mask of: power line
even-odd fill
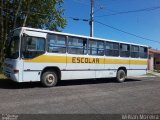
[[[90,20],[88,19],[83,19],[75,17],[65,16],[62,17],[67,18],[77,21],[82,20],[82,21],[87,22]],[[37,14],[47,16],[48,14],[37,12],[30,11],[29,15],[30,14]],[[7,8],[3,8],[3,10],[9,10],[4,12],[10,13],[15,11],[15,10]],[[26,13],[28,11],[21,11],[23,10],[19,11],[22,13]],[[1,6],[0,9],[2,8]]]
[[[99,0],[95,0],[96,7],[95,5],[95,7],[106,9],[108,11],[113,13],[114,12],[115,13],[117,11],[112,10],[107,8],[107,4],[102,3],[104,4],[100,3],[100,1]],[[105,1],[106,3],[106,0]]]
[[[131,35],[135,37],[150,41],[159,43],[160,45],[160,41],[153,40],[148,38],[137,35],[123,30],[116,28],[111,26],[98,21],[95,21],[95,22],[105,26],[113,29],[121,32],[126,34]],[[76,21],[83,20],[81,21],[87,22],[90,20],[88,19],[84,19],[73,17],[65,17],[64,15],[64,18],[68,18]],[[46,14],[35,12],[31,12],[31,14],[37,14],[44,15],[48,15]],[[15,11],[13,9],[4,8],[2,9],[6,10]],[[157,9],[160,8],[160,7],[155,8]],[[27,12],[25,11],[20,11],[23,12]]]
[[[80,0],[72,0],[72,1],[85,5],[90,6],[90,3],[87,3]]]
[[[15,11],[17,10],[7,8],[3,8],[3,10],[9,10],[4,12],[10,13]],[[29,15],[30,14],[37,14],[44,15],[48,15],[48,14],[36,12],[30,11]],[[26,13],[28,11],[24,11],[20,10],[21,13]],[[1,6],[0,8],[2,8]]]
[[[63,18],[68,18],[74,20],[75,21],[79,21],[80,20],[86,22],[90,21],[88,20],[90,19],[83,19],[75,17],[65,17]]]
[[[46,16],[48,16],[48,14],[38,12],[30,11],[29,14],[34,14],[32,15],[36,14]],[[88,19],[80,19],[75,17],[63,16],[65,18],[69,18],[75,20],[79,20],[88,21]],[[3,12],[9,13],[17,11],[12,9],[7,8],[3,8],[3,10],[8,10]],[[26,13],[28,11],[23,11],[21,10],[18,12],[22,13]],[[1,6],[0,9],[2,8]]]
[[[87,1],[77,0],[71,0],[77,3],[82,4],[88,6],[90,6],[90,3],[86,2]],[[94,6],[95,8],[99,9],[100,7],[104,7],[104,5],[99,5],[101,4]],[[112,10],[108,10],[108,11],[112,11],[113,12]],[[91,0],[87,0],[89,1]]]
[[[67,18],[69,18],[75,20],[79,20],[88,21],[90,19],[81,19],[76,17],[64,16],[62,17]],[[3,10],[9,10],[4,12],[10,13],[16,11],[16,10],[11,9],[7,8],[3,8]],[[35,14],[44,15],[48,15],[48,14],[37,12],[30,11],[29,15],[30,14]],[[26,13],[28,11],[24,11],[20,10],[21,13]],[[2,8],[1,6],[0,9]]]
[[[95,22],[110,28],[121,32],[132,36],[146,40],[158,43],[160,44],[160,41],[158,41],[144,37],[131,33],[120,29],[114,27],[103,23],[98,21],[95,21]]]
[[[140,12],[149,11],[153,11],[159,9],[160,9],[160,6],[156,6],[154,7],[146,8],[142,9],[134,10],[127,11],[114,13],[106,15],[102,15],[96,16],[94,17],[103,17],[117,15],[124,14],[133,13]]]

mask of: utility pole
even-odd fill
[[[90,37],[93,37],[94,33],[94,17],[93,19],[94,15],[94,0],[90,0],[91,2],[91,7],[90,20],[89,25],[90,23]]]

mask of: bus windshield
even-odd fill
[[[9,44],[7,48],[7,58],[16,59],[19,57],[19,36],[14,36],[10,38]]]

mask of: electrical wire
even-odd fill
[[[144,37],[131,33],[120,29],[114,27],[103,23],[98,21],[93,21],[102,25],[110,28],[121,32],[135,37],[143,39],[149,41],[155,42],[160,44],[160,41],[158,41]]]
[[[155,42],[160,44],[160,41],[153,40],[148,38],[137,35],[123,30],[119,29],[114,27],[101,22],[95,20],[94,22],[98,23],[105,26],[110,28],[121,32],[126,34],[131,35],[135,37],[150,41]],[[124,14],[125,13],[135,12],[148,11],[159,9],[160,7],[152,7],[152,9],[150,8],[151,9],[148,8],[139,10],[124,12],[120,12]],[[81,20],[85,22],[88,22],[90,20],[88,19],[84,19],[72,17],[65,17],[64,15],[64,18],[68,18],[76,21]],[[30,10],[30,14],[34,14],[47,15],[47,14],[40,13],[36,12],[31,12]],[[5,10],[9,10],[13,12],[15,10],[11,9],[3,8]],[[23,12],[27,12],[25,11],[20,11]]]
[[[16,10],[11,9],[7,8],[3,8],[3,10],[9,10],[7,11],[3,11],[9,13],[16,11]],[[49,15],[47,14],[36,12],[30,11],[29,14],[36,14],[45,15]],[[21,11],[23,10],[19,11],[19,12],[23,13],[27,13],[27,11]],[[0,8],[2,8],[1,6]]]
[[[90,6],[90,3],[84,2],[80,0],[72,0],[72,1],[85,5]]]
[[[134,10],[127,11],[114,13],[106,15],[102,15],[96,16],[94,17],[104,17],[116,15],[125,14],[131,13],[144,12],[148,11],[147,12],[149,11],[153,11],[159,9],[160,9],[160,6],[156,6],[154,7],[146,8],[142,9]]]

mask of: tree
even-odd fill
[[[1,27],[0,25],[1,30],[0,28],[0,35],[1,33],[0,38],[3,39],[4,39],[4,34],[3,36],[4,30],[4,16],[3,18],[4,10],[3,12],[4,5],[2,0],[0,4],[2,5],[0,6],[1,10],[0,18],[1,24],[0,23]],[[2,49],[3,50],[3,46],[3,42],[4,41],[0,40],[0,49],[2,50],[1,50],[0,51],[0,66],[1,64],[3,53],[3,52]]]
[[[4,50],[7,38],[7,34],[13,29],[19,27],[25,26],[27,27],[40,28],[52,30],[56,31],[60,31],[62,29],[66,26],[66,21],[63,17],[64,10],[62,6],[63,2],[63,0],[1,0],[0,5],[0,34],[0,66],[1,66],[4,56]]]

